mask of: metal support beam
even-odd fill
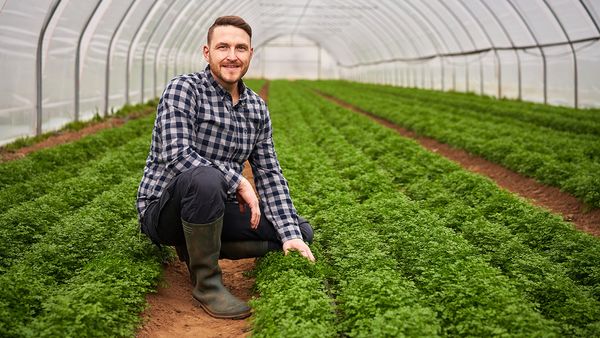
[[[54,15],[61,0],[54,0],[50,7],[50,8],[44,19],[40,33],[38,37],[38,40],[36,52],[36,135],[41,135],[42,131],[43,107],[42,108],[43,94],[42,92],[43,88],[43,71],[42,67],[43,63],[43,44],[46,30]]]

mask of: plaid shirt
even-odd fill
[[[228,198],[235,201],[236,190],[241,180],[244,161],[249,160],[253,171],[256,187],[260,197],[262,211],[277,231],[282,242],[296,238],[302,238],[298,225],[298,217],[290,197],[287,182],[283,176],[274,148],[270,118],[266,103],[240,80],[240,97],[238,103],[233,107],[231,95],[216,82],[207,66],[204,72],[184,75],[175,78],[169,82],[158,104],[157,115],[152,136],[152,141],[143,176],[137,195],[137,211],[141,222],[148,203],[159,198],[162,192],[173,178],[185,171],[198,166],[211,166],[220,170],[228,183]]]

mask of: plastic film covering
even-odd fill
[[[138,103],[160,95],[166,82],[175,75],[202,70],[206,63],[202,55],[208,28],[219,15],[240,15],[253,27],[254,60],[247,76],[274,78],[341,78],[358,81],[441,90],[453,90],[579,107],[600,106],[600,2],[595,0],[302,0],[225,0],[219,1],[177,0],[0,0],[0,71],[3,75],[0,96],[0,145],[16,138],[56,129],[73,120],[87,120],[98,114],[107,114],[127,103]]]
[[[0,142],[11,140],[20,136],[33,135],[36,129],[35,102],[36,92],[35,72],[36,66],[36,54],[38,38],[43,22],[50,5],[51,1],[32,0],[28,1],[7,1],[3,3],[0,12],[0,73],[3,74],[3,79],[0,83]]]

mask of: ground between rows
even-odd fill
[[[545,185],[532,178],[524,176],[495,163],[489,161],[483,158],[469,153],[462,149],[455,148],[431,138],[419,135],[373,113],[360,108],[331,95],[316,90],[316,93],[334,103],[352,111],[365,115],[378,123],[396,131],[401,135],[415,140],[428,150],[439,154],[457,163],[467,170],[486,176],[495,181],[498,186],[531,201],[535,205],[542,207],[562,216],[564,220],[573,223],[577,229],[587,232],[596,236],[600,236],[600,209],[593,209],[572,195],[562,191],[558,188]]]

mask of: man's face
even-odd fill
[[[216,26],[213,31],[210,44],[203,47],[203,53],[204,57],[209,64],[214,77],[224,88],[229,89],[237,83],[244,75],[248,69],[253,52],[250,43],[250,36],[243,30],[233,26]]]

